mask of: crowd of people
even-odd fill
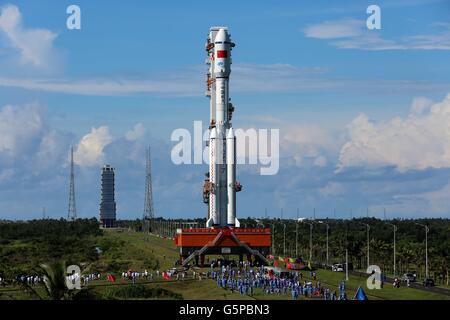
[[[43,281],[43,277],[42,276],[34,275],[18,275],[15,279],[16,282],[18,283],[27,284],[31,286],[34,286],[39,284]],[[1,284],[1,280],[0,282]],[[4,282],[4,279],[3,280]]]
[[[240,262],[236,267],[229,265],[211,264],[211,271],[204,274],[205,277],[210,278],[216,281],[218,287],[252,297],[257,289],[264,294],[269,295],[286,296],[290,295],[292,300],[296,300],[301,296],[308,298],[322,298],[325,300],[347,300],[347,296],[344,282],[339,283],[339,294],[334,290],[323,287],[321,281],[316,276],[315,271],[310,272],[311,281],[305,279],[302,272],[295,271],[285,272],[282,274],[273,272],[273,269],[268,269],[262,266],[253,267],[247,262]]]
[[[122,272],[121,277],[122,275],[122,280],[131,280],[134,284],[139,279],[152,280],[155,278],[154,277],[153,273],[149,272],[146,270],[142,271],[144,272],[140,272],[129,270],[127,271]],[[159,275],[159,271],[157,271],[158,276]]]
[[[99,273],[92,273],[90,274],[82,275],[80,276],[82,284],[84,285],[88,285],[91,281],[97,280],[101,280],[101,274]],[[78,275],[79,274],[75,275],[78,276]]]

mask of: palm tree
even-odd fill
[[[41,264],[40,266],[44,276],[44,281],[46,293],[48,298],[54,300],[69,300],[70,292],[66,285],[66,266],[65,262],[56,262],[52,264]]]
[[[81,293],[85,293],[86,290],[72,290],[67,287],[66,281],[67,277],[66,270],[66,262],[56,262],[49,264],[41,264],[36,272],[43,275],[44,281],[45,295],[40,294],[32,287],[25,283],[23,285],[27,291],[39,299],[44,300],[69,300],[76,299]]]

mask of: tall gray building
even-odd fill
[[[100,222],[103,228],[112,228],[116,226],[116,213],[115,190],[115,182],[114,184],[115,173],[114,168],[109,165],[104,165],[102,172],[101,192],[100,215]]]

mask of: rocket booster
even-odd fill
[[[205,201],[209,204],[207,227],[221,227],[226,226],[239,227],[239,222],[236,218],[236,191],[240,191],[241,187],[236,180],[236,141],[231,122],[231,117],[235,107],[230,103],[229,92],[229,78],[231,71],[231,51],[235,44],[231,42],[227,27],[211,27],[206,46],[208,57],[206,62],[209,66],[207,77],[207,88],[206,95],[210,97],[210,109],[209,170],[209,177],[208,186],[204,188],[204,198],[206,193],[209,197],[209,201]]]

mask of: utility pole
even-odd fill
[[[326,225],[326,264],[328,267],[329,263],[329,226],[328,224],[324,224]]]
[[[396,276],[396,236],[397,226],[395,224],[389,223],[388,224],[392,226],[393,226],[393,273],[394,279]]]
[[[276,224],[272,223],[272,255],[275,255],[275,225]]]
[[[284,228],[283,235],[284,240],[283,249],[283,254],[285,257],[286,253],[286,224],[283,223]]]
[[[313,227],[313,223],[310,223],[310,250],[309,259],[311,263],[312,261],[312,237]]]
[[[299,212],[299,208],[297,208],[297,219],[295,223],[296,223],[296,238],[295,251],[295,255],[297,259],[298,257],[298,226]]]
[[[325,221],[318,221],[319,224],[324,224],[326,227],[326,264],[328,267],[329,263],[329,224],[324,222]]]
[[[428,245],[427,241],[428,237],[429,227],[426,225],[418,223],[416,223],[416,224],[425,228],[425,256],[426,262],[425,260],[426,267],[425,276],[428,280],[429,277],[428,262]]]
[[[346,281],[350,280],[349,279],[348,274],[348,249],[345,250],[346,262]]]
[[[362,223],[362,225],[365,225],[367,229],[367,268],[369,268],[370,264],[370,225],[366,223]]]

